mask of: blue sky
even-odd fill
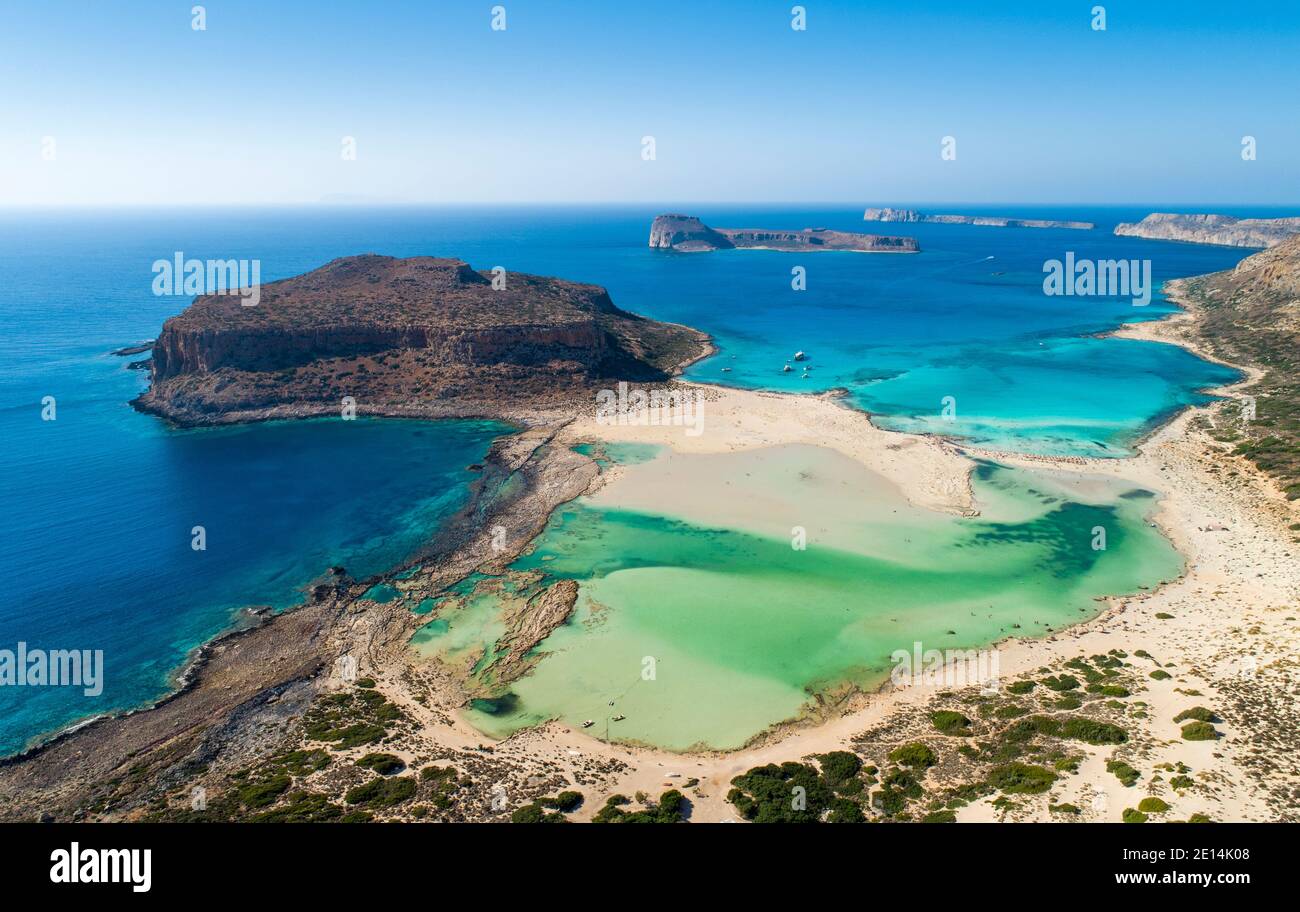
[[[206,31],[191,30],[191,0],[3,0],[0,29],[0,205],[376,202],[853,201],[1292,203],[1300,200],[1300,2],[1108,2],[1104,33],[1091,29],[1093,0],[806,2],[807,31],[790,29],[792,2],[577,2],[505,0],[507,30],[490,29],[492,2],[209,0]],[[1257,140],[1258,160],[1242,161],[1241,140],[1249,134]],[[957,138],[955,162],[939,157],[943,136]],[[344,136],[356,137],[356,161],[340,157]],[[641,139],[655,136],[656,160],[642,160]],[[54,139],[54,160],[43,158],[45,136]]]

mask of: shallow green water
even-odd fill
[[[556,717],[575,726],[590,718],[593,734],[676,749],[737,747],[769,725],[799,715],[812,694],[845,683],[873,687],[887,675],[894,649],[976,647],[1012,634],[1046,633],[1095,613],[1097,595],[1128,593],[1179,574],[1179,555],[1143,519],[1152,501],[1120,483],[1096,483],[1084,493],[1042,476],[985,464],[973,479],[984,516],[966,519],[898,508],[894,503],[863,504],[862,547],[791,546],[790,540],[733,528],[715,528],[641,511],[598,508],[580,501],[556,513],[534,552],[516,562],[513,569],[543,571],[548,578],[577,578],[581,590],[574,614],[536,650],[547,655],[496,700],[478,700],[465,715],[477,727],[494,737]],[[422,647],[451,658],[478,654],[477,670],[489,681],[496,613],[494,596],[476,596],[443,627],[420,634]],[[1106,549],[1092,548],[1096,528],[1106,529]],[[890,541],[875,540],[884,529]]]

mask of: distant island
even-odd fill
[[[665,214],[656,217],[652,223],[649,241],[650,248],[670,249],[680,252],[703,252],[724,249],[762,249],[784,251],[827,250],[894,253],[919,253],[919,245],[914,238],[845,232],[823,228],[808,228],[798,231],[782,231],[763,229],[712,229],[696,217],[679,214]]]
[[[231,295],[201,295],[185,311],[165,322],[148,363],[152,385],[133,405],[184,426],[339,413],[343,397],[351,397],[358,414],[412,417],[509,417],[555,407],[577,396],[589,396],[591,382],[602,378],[657,381],[712,350],[706,334],[684,327],[655,321],[618,309],[603,287],[520,273],[481,273],[458,259],[365,255],[339,258],[309,273],[262,286],[259,306],[247,307]]]
[[[1268,219],[1244,219],[1218,214],[1152,213],[1137,223],[1121,223],[1114,230],[1115,235],[1216,245],[1266,248],[1274,246],[1300,232],[1300,217]]]
[[[999,227],[1046,228],[1059,228],[1089,230],[1096,226],[1091,222],[1029,219],[1023,219],[995,216],[973,216],[946,214],[931,215],[910,209],[880,208],[867,208],[863,217],[865,221],[958,224]]]

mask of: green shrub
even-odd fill
[[[1040,681],[1043,685],[1054,691],[1063,692],[1077,689],[1080,685],[1079,680],[1072,675],[1067,674],[1063,674],[1059,676],[1049,676]]]
[[[568,823],[567,819],[560,812],[546,812],[544,808],[540,802],[536,801],[516,809],[511,815],[510,819],[511,823],[531,824],[536,823]]]
[[[727,798],[745,818],[755,822],[774,823],[797,822],[817,822],[835,798],[832,788],[818,769],[807,764],[787,762],[780,765],[772,764],[754,768],[732,779],[733,788]]]
[[[1077,740],[1096,745],[1125,743],[1128,737],[1124,729],[1109,723],[1080,716],[1069,716],[1059,717],[1036,715],[1019,721],[1008,727],[1003,734],[1006,739],[1015,742],[1024,742],[1037,735]]]
[[[252,822],[273,823],[296,823],[327,822],[341,819],[342,810],[323,795],[306,791],[296,791],[288,795],[285,804],[249,818]]]
[[[861,806],[856,802],[846,798],[835,798],[831,803],[830,811],[826,819],[830,823],[863,823],[865,819]]]
[[[1125,787],[1132,787],[1138,780],[1141,777],[1138,771],[1125,761],[1119,760],[1109,760],[1106,764],[1107,770],[1116,776]]]
[[[356,761],[356,766],[376,772],[386,776],[397,773],[405,768],[404,762],[398,757],[392,754],[371,752],[364,755]]]
[[[1010,694],[1021,695],[1027,694],[1033,690],[1037,683],[1032,680],[1017,681],[1007,685],[1006,689]]]
[[[288,789],[292,781],[288,775],[278,775],[265,779],[260,779],[240,787],[237,792],[237,797],[242,804],[249,808],[259,808],[266,807],[274,803],[282,793]]]
[[[374,808],[392,807],[412,798],[416,792],[416,783],[413,777],[384,778],[380,777],[348,790],[344,797],[348,805],[363,805]]]
[[[1169,805],[1159,797],[1151,796],[1141,800],[1138,806],[1138,810],[1145,813],[1161,813],[1169,810]]]
[[[828,781],[834,784],[843,783],[856,777],[862,768],[862,761],[858,755],[849,751],[835,751],[816,756],[820,764],[822,773]]]
[[[551,807],[565,813],[575,810],[580,806],[583,800],[582,793],[571,790],[561,791],[555,798],[542,798],[538,802],[547,807]]]
[[[595,823],[667,824],[683,822],[688,805],[684,795],[680,791],[673,789],[662,793],[656,803],[643,810],[627,812],[613,801],[624,796],[613,796],[607,800],[606,805],[592,818]],[[741,790],[733,788],[727,799],[732,800],[732,796]],[[562,819],[562,815],[555,815]]]
[[[1109,697],[1121,698],[1130,696],[1130,691],[1122,686],[1114,685],[1108,685],[1092,684],[1087,687],[1087,692]]]
[[[1123,812],[1122,817],[1122,821],[1127,824],[1136,823],[1143,823],[1147,822],[1147,815],[1138,810],[1131,808],[1126,808]]]
[[[297,776],[304,776],[327,767],[331,761],[330,755],[322,749],[306,749],[291,751],[271,758],[268,762],[268,767],[277,767],[290,775]]]
[[[510,816],[510,822],[517,824],[530,824],[543,822],[546,816],[546,812],[540,804],[534,802],[515,809]]]
[[[889,755],[890,760],[903,766],[924,769],[934,765],[937,761],[935,753],[925,744],[918,742],[913,742],[896,747]]]
[[[931,713],[930,719],[936,730],[943,734],[951,736],[969,736],[971,720],[960,712],[944,710]]]
[[[1061,725],[1061,736],[1070,739],[1083,741],[1092,745],[1121,744],[1129,740],[1125,730],[1111,723],[1076,716],[1066,719]]]
[[[1221,721],[1212,711],[1202,706],[1197,706],[1182,711],[1173,718],[1174,723],[1180,723],[1188,720],[1192,720],[1209,723],[1213,723]]]
[[[993,767],[989,772],[987,779],[988,784],[1006,794],[1037,794],[1047,791],[1058,778],[1054,773],[1044,767],[1016,762]]]
[[[1183,739],[1191,741],[1198,741],[1215,740],[1219,734],[1211,723],[1200,721],[1188,722],[1182,727],[1181,734]]]

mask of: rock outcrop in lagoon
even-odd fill
[[[649,247],[684,252],[700,252],[738,248],[790,251],[823,251],[828,250],[893,253],[916,253],[921,249],[914,238],[845,232],[823,228],[807,228],[795,231],[760,229],[710,228],[697,217],[678,214],[664,214],[656,217],[652,223],[649,241]]]

